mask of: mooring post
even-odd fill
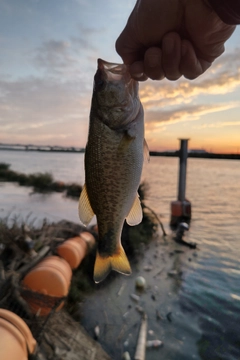
[[[186,185],[186,173],[187,167],[188,147],[188,139],[180,139],[181,144],[180,142],[179,159],[179,174],[178,193],[178,200],[182,202],[185,201]]]
[[[178,200],[171,202],[171,217],[170,226],[174,231],[181,222],[185,222],[189,224],[191,219],[191,204],[186,198],[186,178],[187,168],[188,146],[188,139],[180,139],[179,162],[179,167],[178,196]]]

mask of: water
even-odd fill
[[[173,323],[164,322],[157,327],[161,337],[165,334],[164,347],[160,352],[151,353],[147,358],[153,360],[158,358],[169,360],[193,359],[214,360],[240,360],[240,288],[239,284],[240,266],[239,258],[240,250],[240,225],[239,221],[240,207],[240,165],[238,161],[230,160],[188,159],[187,198],[191,201],[193,218],[188,238],[199,245],[198,256],[188,262],[189,253],[185,251],[184,256],[175,259],[176,264],[183,272],[183,276],[180,282],[172,282],[173,297],[168,302],[177,306],[177,313]],[[50,220],[59,220],[63,218],[77,222],[77,202],[64,198],[62,194],[41,195],[37,194],[29,195],[31,190],[7,183],[0,183],[0,217],[10,213],[19,214],[25,219],[31,211],[33,218],[40,219],[46,217]],[[26,173],[50,171],[57,180],[84,183],[83,154],[58,154],[30,152],[0,151],[0,162],[6,162],[12,164],[12,169],[18,171]],[[143,178],[150,186],[147,203],[160,216],[167,230],[170,216],[170,202],[176,198],[177,188],[178,158],[170,158],[156,157],[151,159],[150,163],[144,165]],[[159,306],[166,300],[167,294],[158,298]],[[162,278],[159,284],[160,291],[166,279]],[[104,288],[98,291],[100,297],[104,295]],[[120,290],[117,284],[115,291]],[[151,281],[151,272],[149,274],[149,281]],[[165,337],[169,335],[170,341]],[[106,304],[111,307],[110,303]]]

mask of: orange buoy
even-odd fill
[[[83,232],[76,236],[67,240],[57,248],[57,251],[58,255],[65,259],[68,262],[72,269],[76,269],[79,265],[84,257],[85,257],[87,253],[89,248],[90,248],[94,245],[95,241],[94,237],[91,233],[87,232]]]
[[[96,233],[98,233],[98,224],[95,224],[92,228],[92,230]]]
[[[93,247],[95,243],[95,239],[93,235],[89,232],[85,231],[86,232],[82,232],[79,234],[80,238],[82,238],[86,243],[89,248]]]
[[[33,337],[31,332],[27,325],[20,317],[13,313],[9,311],[4,309],[0,309],[0,359],[3,360],[15,359],[20,360],[28,360],[28,353],[32,354],[35,350],[36,346],[36,341]]]
[[[172,201],[171,204],[171,215],[174,216],[178,217],[182,216],[182,202],[178,200],[176,201]]]
[[[191,203],[187,200],[182,201],[178,200],[176,201],[172,201],[171,204],[171,216],[170,225],[172,229],[176,229],[179,223],[184,221],[189,224],[191,219]]]
[[[67,240],[57,248],[57,251],[58,255],[65,259],[69,264],[72,269],[76,269],[78,267],[82,260],[85,256],[87,252],[87,245],[85,241],[78,236]]]
[[[23,296],[28,303],[33,313],[37,313],[40,315],[47,315],[51,311],[52,307],[52,302],[48,304],[47,297],[45,303],[43,298],[41,301],[38,301],[38,294],[47,295],[51,297],[62,297],[67,296],[69,290],[72,274],[70,266],[66,260],[57,256],[49,256],[42,261],[27,274],[24,278],[22,283],[24,287],[30,290],[35,294],[35,299],[34,296],[29,297],[23,293]],[[64,304],[63,300],[56,310],[60,310]]]

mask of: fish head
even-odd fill
[[[97,112],[98,117],[109,127],[115,130],[123,128],[136,118],[141,106],[138,94],[138,82],[131,78],[129,71],[128,66],[123,64],[110,63],[98,58],[98,68],[94,78],[94,82],[93,99],[92,103],[94,111]]]

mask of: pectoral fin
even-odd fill
[[[120,244],[116,252],[116,253],[111,256],[107,257],[102,256],[97,252],[94,268],[94,280],[97,284],[98,283],[105,279],[108,274],[112,270],[116,271],[125,275],[130,275],[131,273],[131,268],[128,260],[124,250],[121,244]]]
[[[131,209],[126,219],[128,225],[133,226],[139,224],[142,220],[142,209],[141,204],[138,193],[137,193]]]
[[[85,184],[80,195],[78,209],[80,221],[86,226],[89,224],[92,219],[94,215],[94,213],[90,204],[88,195],[87,193],[86,184]]]

